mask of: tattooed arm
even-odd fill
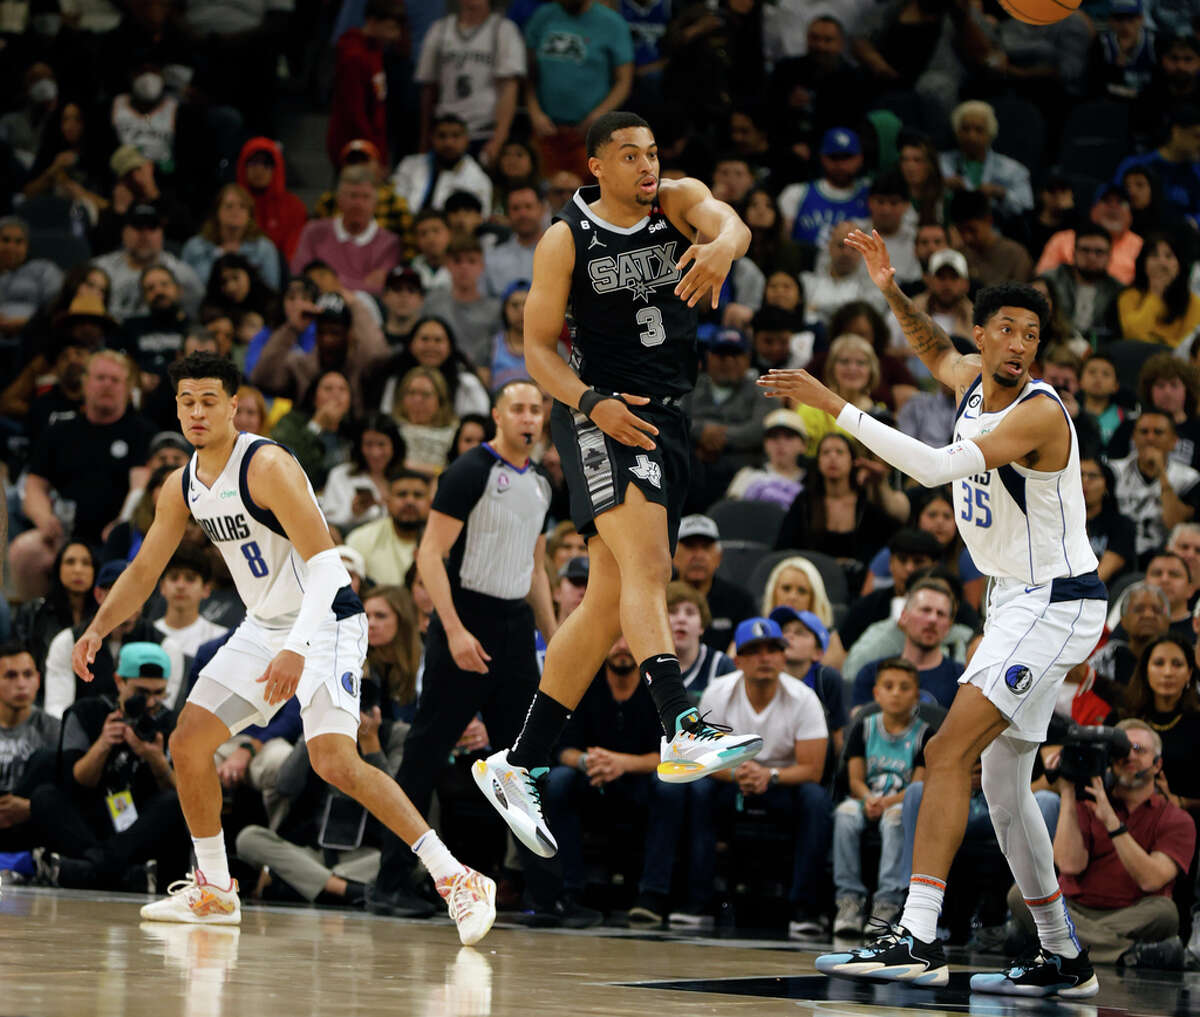
[[[929,315],[917,310],[913,303],[900,289],[894,279],[895,270],[891,265],[885,244],[876,232],[869,235],[856,229],[844,242],[862,254],[872,279],[884,294],[911,348],[936,378],[957,393],[965,389],[980,371],[979,355],[962,355],[944,331]]]

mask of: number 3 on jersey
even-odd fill
[[[974,522],[975,527],[986,528],[990,526],[992,519],[992,514],[990,508],[988,491],[982,488],[974,486],[964,479],[962,485],[964,503],[960,516],[964,523]]]
[[[650,305],[638,310],[635,317],[638,324],[644,326],[644,330],[639,334],[639,340],[644,347],[651,348],[661,345],[666,339],[666,332],[663,326],[661,310],[656,306]]]
[[[256,578],[264,578],[268,573],[268,566],[262,556],[261,549],[256,541],[250,541],[240,546],[240,551],[246,559],[252,576]]]

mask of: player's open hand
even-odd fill
[[[876,230],[872,230],[870,235],[856,229],[845,238],[844,244],[862,254],[872,280],[880,290],[887,290],[892,283],[895,273],[885,243]]]
[[[711,293],[711,305],[714,310],[718,307],[721,288],[732,264],[733,256],[724,244],[711,242],[703,244],[694,244],[685,251],[676,266],[681,271],[691,262],[691,266],[674,289],[675,295],[686,301],[689,307],[695,307],[706,293]]]
[[[757,384],[766,390],[768,395],[789,399],[796,403],[812,406],[823,410],[836,417],[845,403],[844,401],[804,369],[772,369],[757,380]]]
[[[72,654],[72,664],[74,673],[85,682],[91,682],[94,678],[91,668],[97,653],[103,642],[101,637],[92,630],[88,628],[75,643]]]
[[[448,632],[447,636],[450,650],[456,664],[461,670],[483,674],[488,674],[487,662],[492,659],[480,642],[466,628],[460,628],[452,633]]]
[[[256,680],[266,685],[264,696],[267,704],[272,705],[284,702],[294,695],[302,674],[304,665],[304,658],[296,652],[284,649],[280,651],[271,661],[265,673]]]
[[[658,428],[639,417],[629,409],[629,405],[646,405],[650,400],[646,397],[622,393],[620,398],[607,398],[600,401],[593,408],[590,418],[604,433],[628,446],[652,450],[656,447],[651,437],[658,434]]]

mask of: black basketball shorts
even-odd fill
[[[673,555],[689,482],[690,446],[688,417],[678,405],[659,402],[630,407],[631,411],[659,429],[653,450],[628,446],[607,435],[583,414],[556,401],[551,412],[551,435],[560,456],[568,489],[572,519],[578,531],[587,538],[596,534],[595,518],[602,513],[623,503],[628,486],[633,483],[648,501],[663,505],[667,511],[670,548]]]

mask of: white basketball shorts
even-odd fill
[[[1101,635],[1107,610],[1107,591],[1094,572],[1084,576],[1060,579],[1033,588],[1013,579],[992,580],[984,636],[958,683],[976,685],[1012,725],[1005,733],[1016,739],[1043,742],[1065,674],[1090,656]]]
[[[317,630],[305,659],[304,669],[295,694],[300,705],[306,739],[327,733],[342,733],[356,739],[361,719],[359,707],[362,669],[367,650],[367,626],[365,613],[360,612],[338,620],[331,617]],[[265,699],[266,684],[258,681],[274,657],[284,648],[290,629],[266,627],[247,617],[202,671],[187,700],[216,714],[212,682],[248,703],[242,716],[220,715],[234,733],[250,724],[266,725],[284,703],[268,704]],[[327,689],[328,696],[316,696],[321,688]]]

